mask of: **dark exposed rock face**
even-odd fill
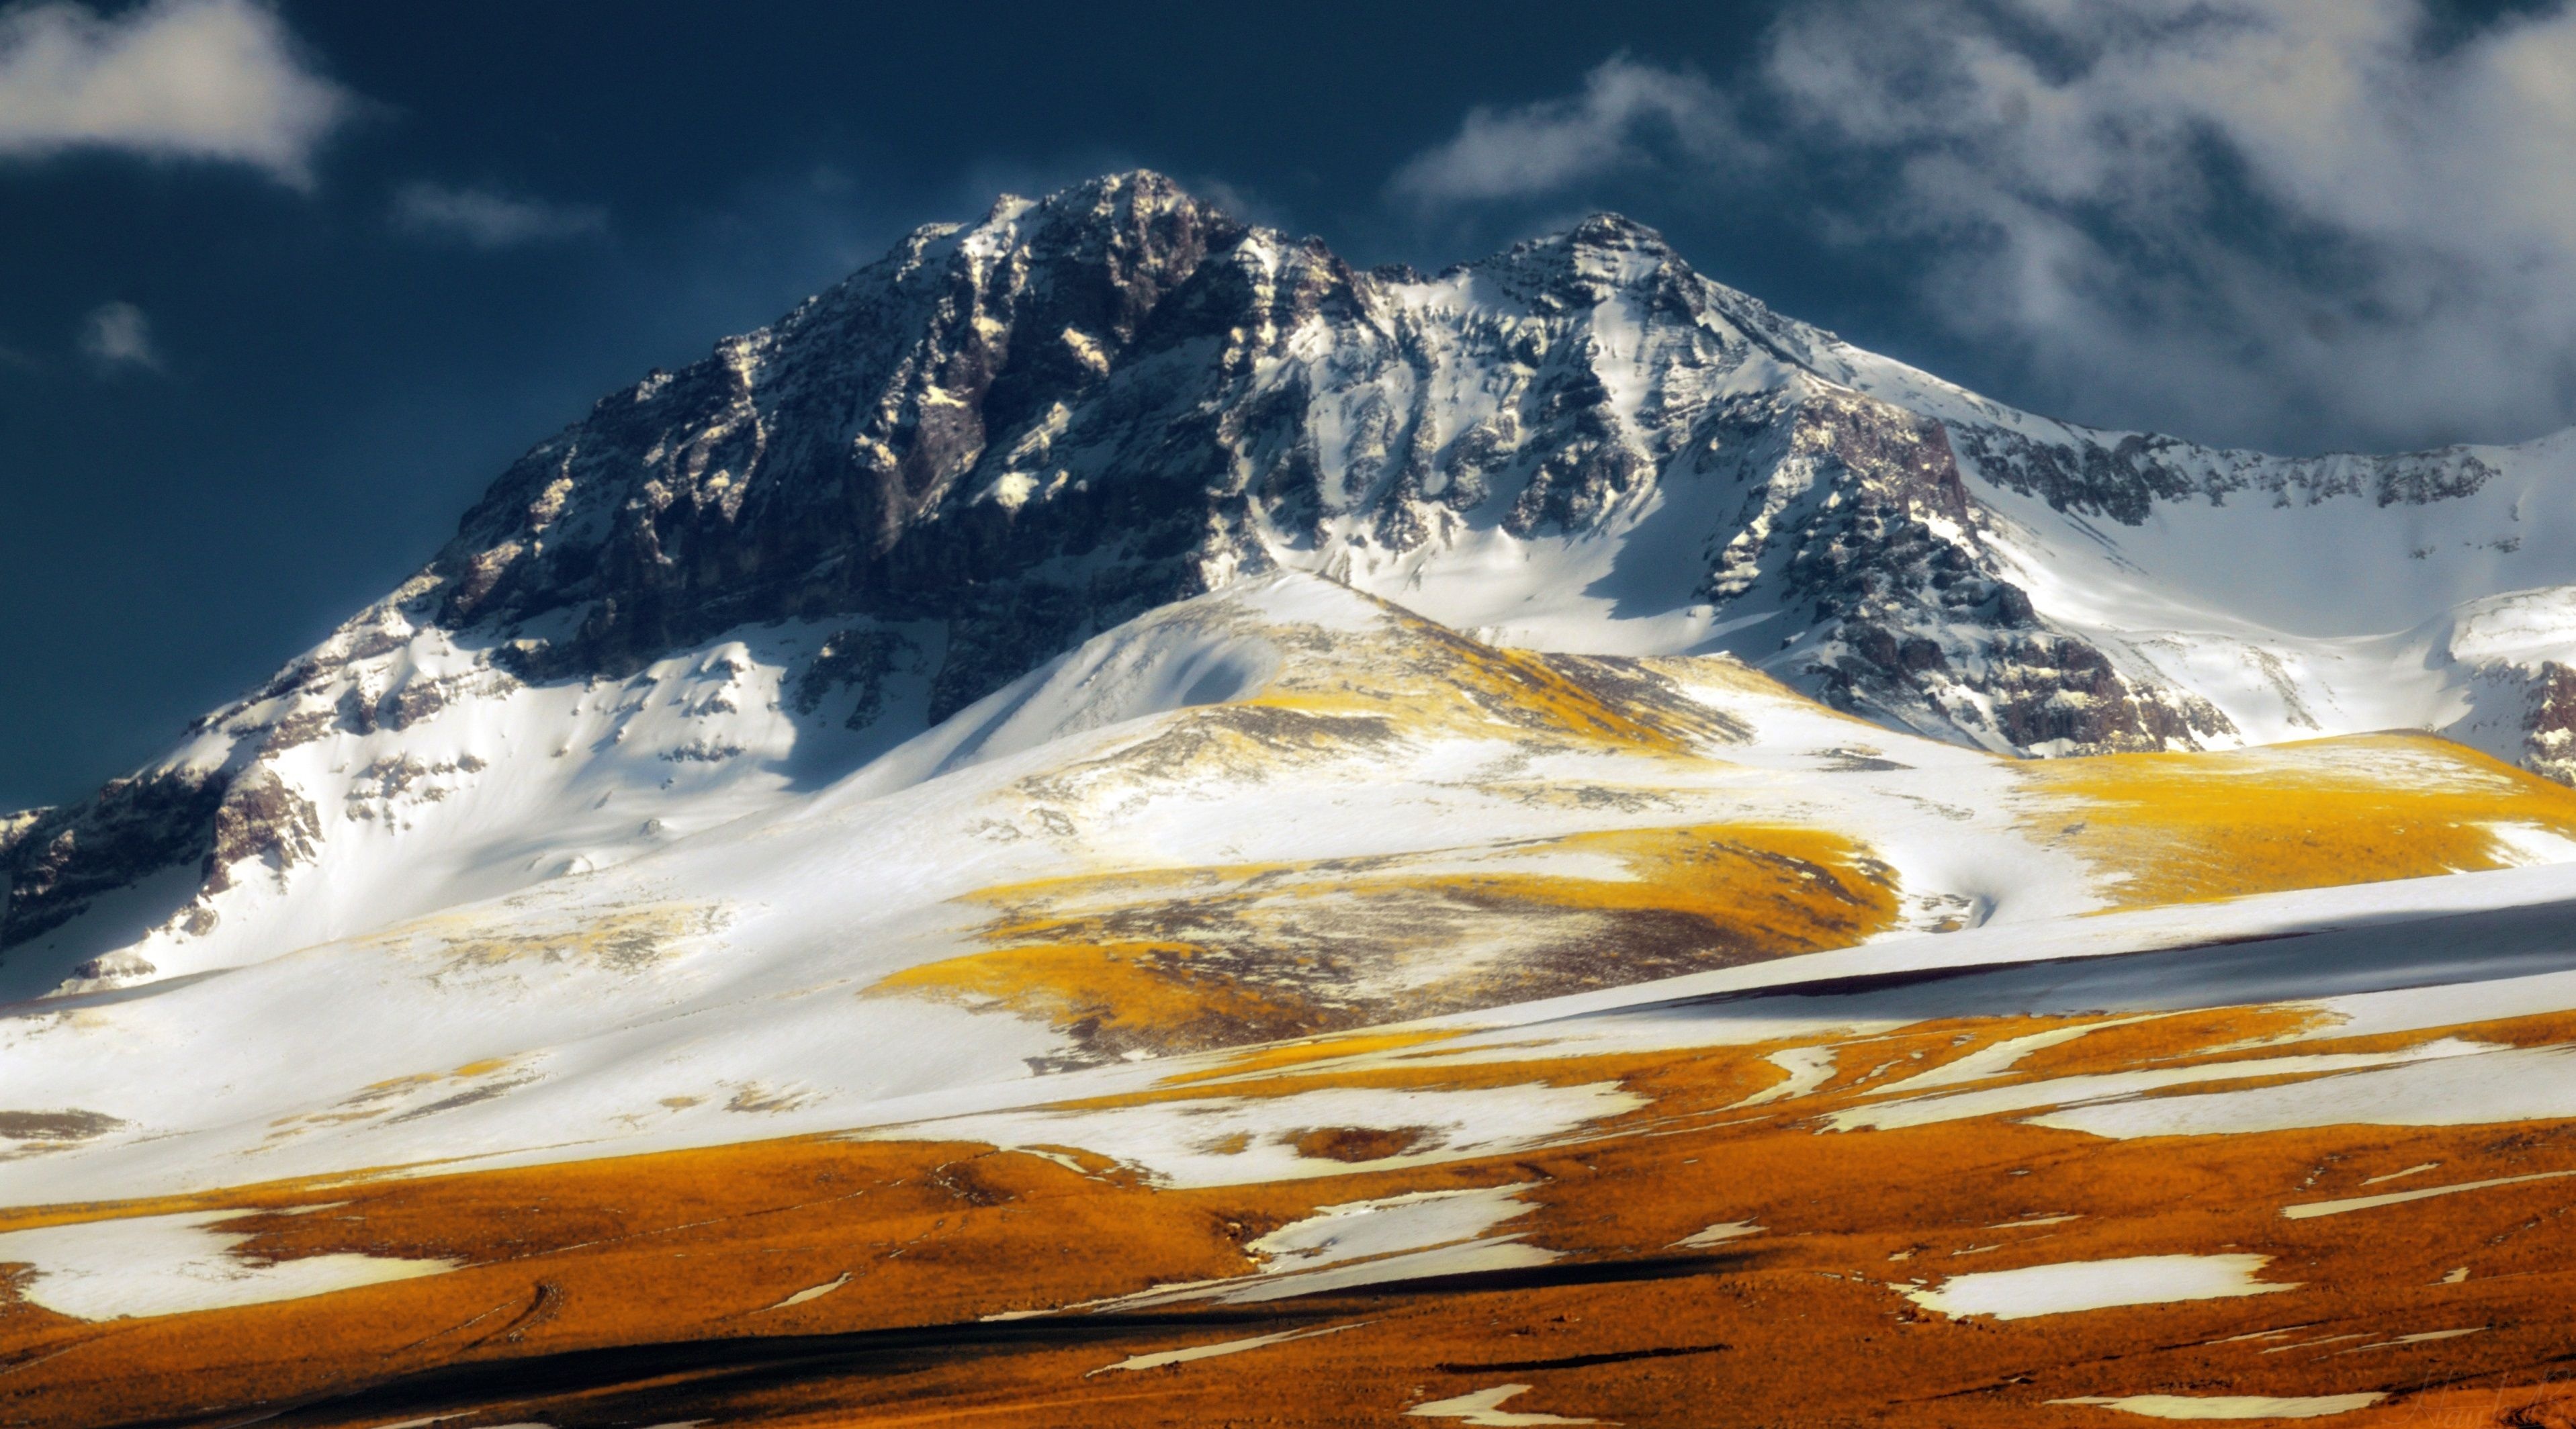
[[[827,637],[815,657],[798,678],[787,697],[791,707],[804,714],[814,713],[834,690],[853,686],[858,693],[844,722],[847,728],[864,729],[882,714],[885,683],[900,661],[917,660],[923,655],[916,643],[897,632],[875,629],[838,631]]]
[[[2193,748],[2234,731],[2225,716],[2202,699],[2128,679],[2103,652],[2070,634],[2049,630],[1979,538],[1980,519],[1944,423],[1857,393],[1828,392],[1738,426],[1786,447],[1776,458],[1766,452],[1768,500],[1729,540],[1705,589],[1722,601],[1764,588],[1802,603],[1801,625],[1819,633],[1783,672],[1838,707],[1931,733],[1964,732],[1994,747],[2049,753]]]
[[[176,769],[116,780],[82,803],[39,813],[0,845],[0,867],[7,870],[5,907],[0,907],[0,948],[27,942],[86,912],[93,900],[174,865],[196,864],[206,893],[231,887],[236,864],[255,858],[277,872],[312,858],[321,831],[314,808],[262,763],[236,774]]]
[[[1150,175],[1100,182],[1036,207],[1009,203],[979,232],[933,227],[768,330],[723,343],[711,359],[604,400],[587,420],[523,457],[473,510],[433,567],[445,580],[436,615],[445,624],[514,627],[555,611],[579,612],[570,632],[512,645],[506,661],[527,678],[630,670],[672,648],[757,619],[863,611],[955,623],[935,714],[973,700],[1078,635],[1204,587],[1194,556],[1225,512],[1234,455],[1222,444],[1223,387],[1253,360],[1243,327],[1297,323],[1351,281],[1327,254],[1292,253],[1293,276],[1274,284],[1248,270],[1247,229]],[[1086,469],[1118,469],[1118,481],[1071,480],[1030,520],[1006,501],[972,499],[981,483],[1015,470],[1046,476],[1053,446],[1087,452]]]
[[[0,848],[7,873],[7,905],[0,912],[0,948],[21,943],[51,930],[87,910],[92,900],[176,864],[200,862],[212,848],[214,822],[230,781],[184,770],[117,779],[81,803],[39,813]]]
[[[2525,721],[2525,767],[2564,784],[2576,785],[2576,670],[2555,661],[2543,661],[2532,683],[2529,712]]]
[[[277,874],[314,856],[314,842],[322,835],[314,806],[284,783],[269,765],[258,763],[230,782],[214,812],[211,844],[204,861],[204,887],[211,893],[230,887],[235,866],[251,860],[263,860]]]
[[[2290,460],[2242,451],[2215,451],[2162,435],[2070,433],[2066,441],[2041,441],[2003,427],[1962,424],[1957,434],[1962,449],[1988,477],[2058,508],[2134,525],[2146,519],[2157,501],[2245,499],[2284,504],[2313,502],[2337,496],[2368,495],[2380,506],[2427,502],[2473,494],[2498,472],[2474,452],[2460,447],[2391,456],[2334,455]]]

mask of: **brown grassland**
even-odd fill
[[[251,1187],[188,1200],[13,1211],[0,1227],[223,1206],[313,1210],[236,1222],[272,1258],[353,1251],[465,1261],[455,1272],[282,1303],[89,1324],[16,1300],[0,1304],[0,1422],[20,1424],[669,1424],[1391,1424],[1409,1407],[1507,1384],[1530,1385],[1506,1410],[1630,1424],[2116,1424],[2134,1417],[2056,1399],[2144,1394],[2389,1395],[2335,1424],[2565,1424],[2576,1397],[2560,1392],[2576,1287],[2576,1179],[2539,1181],[2295,1221],[2282,1207],[2355,1195],[2369,1178],[2435,1162],[2407,1187],[2576,1169],[2576,1128],[2557,1124],[2427,1129],[2350,1127],[2221,1138],[2118,1141],[1987,1118],[1879,1132],[1820,1133],[1813,1115],[1867,1096],[1898,1074],[2061,1024],[2013,1018],[1927,1023],[1845,1046],[1833,1081],[1809,1098],[1729,1110],[1782,1075],[1756,1046],[1444,1066],[1440,1040],[1360,1035],[1248,1052],[1219,1074],[1156,1096],[1278,1097],[1318,1084],[1508,1086],[1617,1078],[1651,1104],[1544,1150],[1263,1185],[1158,1189],[1094,1157],[1050,1158],[974,1145],[805,1139],[549,1166]],[[1499,1228],[1562,1254],[1548,1265],[1239,1305],[982,1320],[1255,1270],[1244,1243],[1317,1207],[1408,1191],[1527,1183],[1532,1212]],[[2122,1255],[2257,1253],[2282,1293],[2001,1320],[1940,1315],[1901,1294],[1917,1278]],[[2304,1015],[2250,1008],[2129,1022],[2036,1052],[2016,1078],[2265,1055]],[[1133,1355],[1309,1330],[1338,1330],[1161,1368],[1106,1370]],[[2458,1030],[2538,1046],[2576,1031],[2556,1016]],[[1676,1246],[1703,1226],[1739,1220],[1763,1230],[1703,1251]],[[2300,1052],[2377,1050],[2425,1036],[2336,1042],[2325,1027]]]

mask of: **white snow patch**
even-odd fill
[[[2047,1403],[2095,1405],[2141,1416],[2180,1420],[2238,1420],[2274,1418],[2307,1419],[2347,1413],[2373,1405],[2386,1397],[2383,1393],[2365,1392],[2344,1395],[2303,1397],[2142,1395],[2113,1398],[2090,1396],[2056,1399]]]
[[[1159,1286],[1139,1293],[1075,1307],[1097,1311],[1141,1309],[1192,1300],[1211,1299],[1224,1303],[1253,1303],[1368,1285],[1483,1271],[1525,1268],[1557,1260],[1560,1252],[1523,1243],[1518,1236],[1488,1237],[1485,1231],[1537,1209],[1516,1199],[1535,1182],[1494,1187],[1408,1194],[1324,1207],[1247,1244],[1246,1249],[1269,1259],[1251,1276]]]
[[[1505,1384],[1447,1399],[1416,1406],[1406,1411],[1408,1417],[1449,1418],[1480,1426],[1511,1426],[1545,1424],[1591,1424],[1604,1422],[1587,1418],[1571,1418],[1543,1413],[1508,1412],[1498,1408],[1504,1402],[1533,1388],[1526,1384]]]
[[[1140,1371],[1235,1354],[1279,1344],[1340,1333],[1361,1328],[1372,1322],[1362,1321],[1339,1325],[1302,1329],[1174,1350],[1139,1355],[1086,1373],[1085,1378],[1114,1371]]]
[[[764,1309],[778,1310],[810,1302],[832,1293],[846,1285],[853,1278],[850,1272],[845,1271],[833,1280],[800,1290]]]
[[[2424,1188],[2288,1206],[2282,1209],[2282,1217],[2290,1219],[2308,1219],[2445,1196],[2495,1187],[2557,1179],[2576,1175],[2576,1170],[2561,1170]]]
[[[2491,1050],[2482,1044],[2447,1038],[2387,1053],[2318,1054],[2249,1058],[2189,1066],[2070,1076],[1957,1093],[1877,1103],[1834,1111],[1823,1119],[1829,1130],[1894,1129],[2051,1106],[2070,1109],[2033,1120],[2038,1125],[2068,1125],[2063,1119],[2097,1109],[2098,1104],[2170,1087],[2229,1080],[2344,1072],[2442,1058],[2463,1058]],[[2115,1104],[2120,1108],[2154,1108],[2189,1099],[2178,1097]]]
[[[335,1253],[290,1260],[258,1260],[238,1253],[253,1236],[210,1229],[217,1224],[262,1212],[229,1210],[136,1217],[48,1226],[0,1233],[0,1263],[26,1263],[33,1268],[19,1281],[18,1292],[25,1301],[73,1318],[95,1321],[190,1312],[298,1299],[362,1286],[443,1273],[460,1268],[462,1262]]]
[[[1704,1248],[1764,1232],[1765,1228],[1756,1223],[1747,1221],[1733,1221],[1713,1224],[1674,1243],[1672,1248]]]
[[[1517,1196],[1537,1183],[1525,1182],[1495,1187],[1415,1193],[1317,1208],[1313,1215],[1282,1227],[1247,1244],[1248,1251],[1270,1258],[1264,1273],[1287,1274],[1331,1264],[1468,1240],[1538,1208],[1521,1202]]]
[[[1077,1146],[1124,1162],[1167,1186],[1202,1187],[1291,1180],[1440,1162],[1546,1144],[1592,1122],[1637,1110],[1648,1101],[1612,1081],[1568,1086],[1529,1085],[1441,1090],[1330,1088],[1271,1098],[1214,1098],[1075,1110],[1032,1109],[971,1115],[931,1122],[875,1127],[852,1135],[869,1140],[954,1140],[986,1142],[1009,1150],[1027,1146]],[[1293,1144],[1305,1131],[1330,1128],[1412,1129],[1419,1135],[1403,1154],[1357,1163],[1301,1156]]]
[[[2485,825],[2487,831],[2512,856],[2509,862],[2521,866],[2576,863],[2576,841],[2537,825],[2515,822],[2498,822]]]
[[[1212,1296],[1222,1304],[1254,1303],[1367,1286],[1441,1277],[1537,1267],[1560,1259],[1562,1252],[1521,1242],[1518,1237],[1507,1236],[1469,1241],[1447,1246],[1337,1265],[1314,1271],[1258,1279]]]
[[[2297,1284],[2258,1281],[2253,1274],[2269,1261],[2269,1256],[2244,1253],[2215,1255],[2175,1254],[2060,1263],[1950,1277],[1937,1287],[1902,1288],[1902,1293],[1919,1305],[1955,1317],[1985,1314],[2004,1320],[2131,1305],[2163,1303],[2282,1292],[2298,1288]]]
[[[2023,1058],[2038,1051],[2073,1041],[2092,1032],[2147,1020],[2166,1014],[2153,1013],[2107,1020],[2090,1021],[2018,1037],[2003,1039],[1933,1069],[1881,1086],[1880,1092],[1902,1089],[1910,1093],[1937,1087],[1956,1085],[2008,1075]]]
[[[2031,1123],[2116,1138],[2173,1135],[2220,1135],[2344,1125],[2450,1126],[2576,1117],[2576,1046],[2556,1044],[2426,1059],[2388,1068],[2268,1087],[2178,1095],[2124,1103],[2070,1107],[2031,1118]]]
[[[1769,1104],[1802,1096],[1819,1088],[1832,1079],[1837,1068],[1836,1049],[1830,1046],[1788,1048],[1771,1053],[1764,1059],[1788,1074],[1784,1080],[1722,1109],[1731,1110]]]
[[[2407,1334],[2338,1353],[2349,1354],[2372,1350],[2448,1340],[2482,1332],[2488,1326],[2473,1326]]]

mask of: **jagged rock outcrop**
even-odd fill
[[[2576,669],[2554,660],[2543,662],[2531,681],[2529,710],[2524,722],[2524,766],[2564,784],[2576,785]]]
[[[0,914],[0,948],[29,940],[82,914],[98,899],[175,865],[201,864],[213,846],[215,820],[230,781],[194,770],[177,768],[113,780],[85,801],[25,816],[15,835],[0,844],[0,859],[5,859],[7,906]]]
[[[2135,525],[2147,517],[2157,502],[2196,499],[2220,503],[2239,496],[2281,504],[2310,504],[2340,496],[2365,495],[2378,505],[2417,504],[2473,494],[2498,473],[2494,465],[2464,446],[2391,456],[2336,455],[2291,459],[2240,451],[2217,451],[2158,434],[2100,434],[2069,428],[2055,440],[2045,440],[2004,426],[1959,422],[1960,445],[1986,472],[2013,489],[2041,497],[2057,508]]]

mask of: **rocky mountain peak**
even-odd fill
[[[1544,311],[1593,306],[1622,291],[1645,292],[1696,282],[1698,277],[1656,230],[1614,213],[1593,214],[1565,230],[1518,243],[1505,251],[1454,270],[1480,273],[1514,296]]]

